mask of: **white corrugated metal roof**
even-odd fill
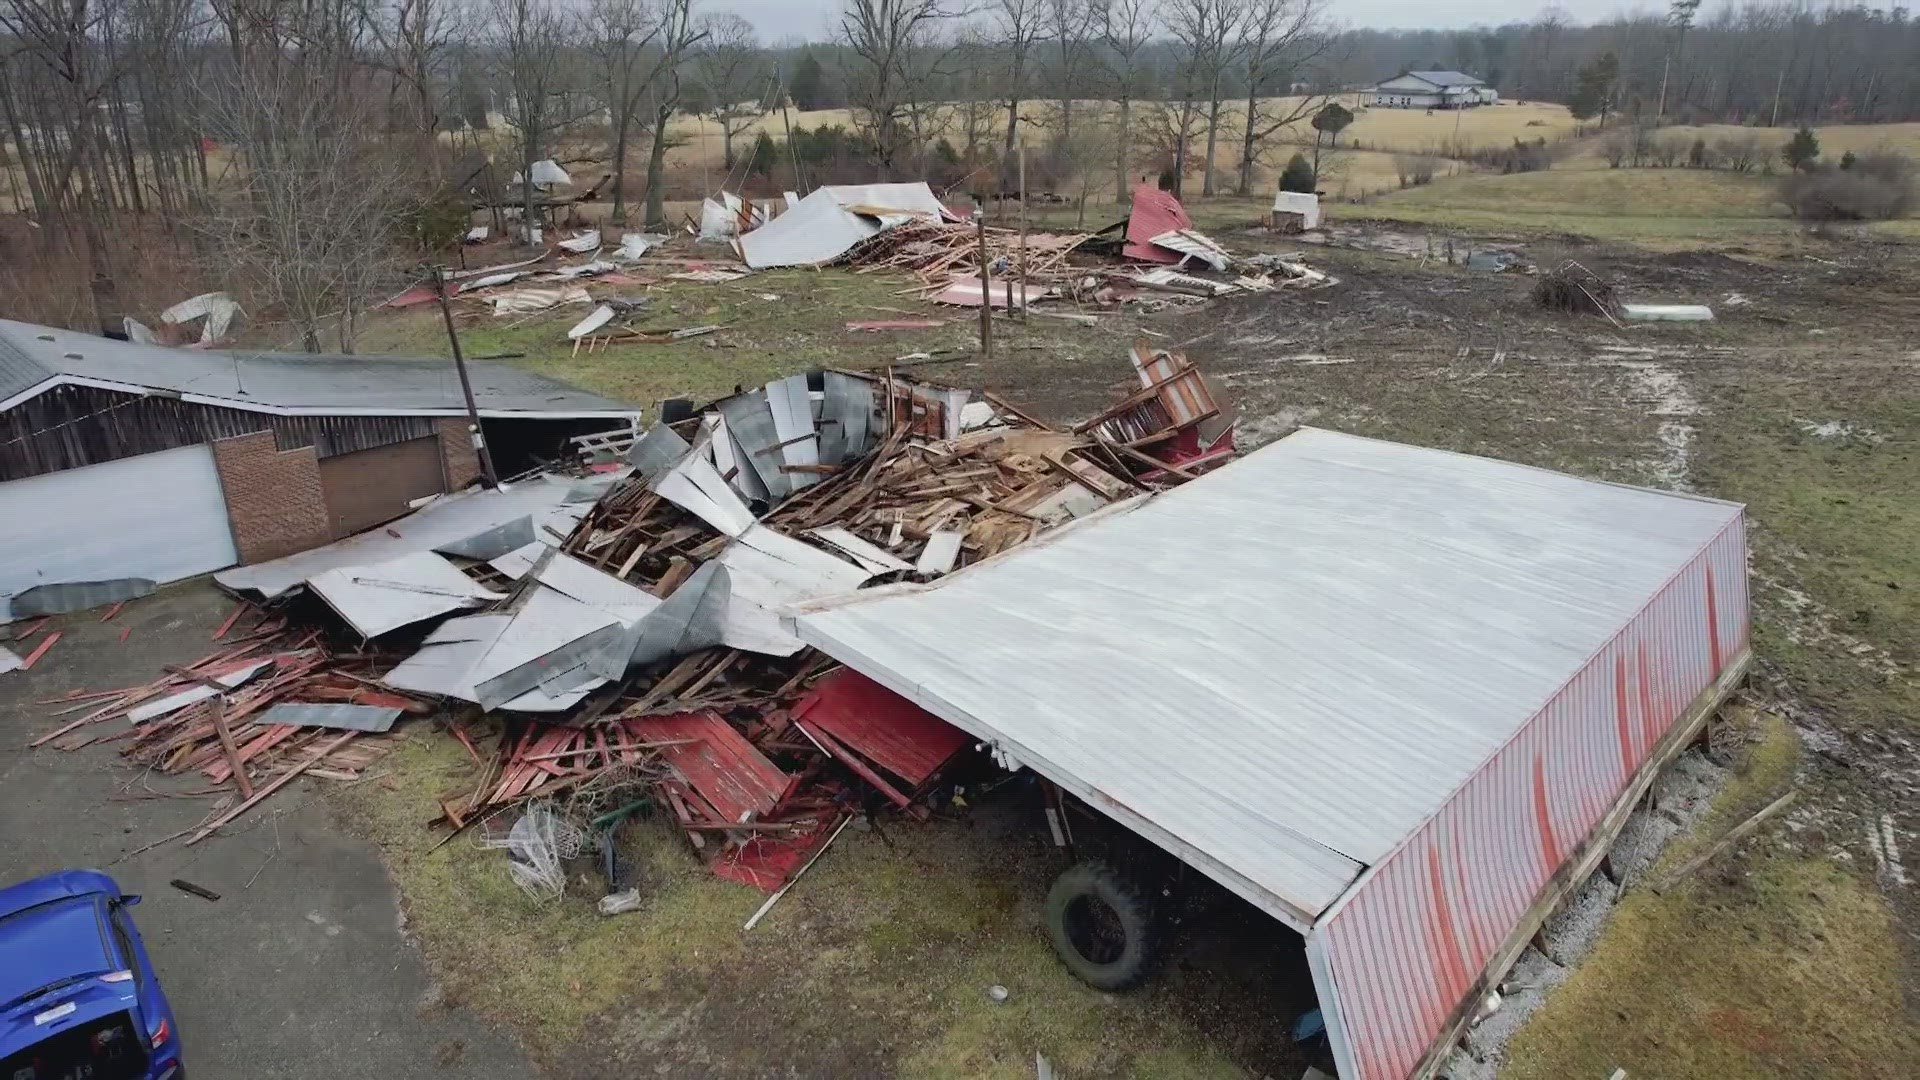
[[[1430,815],[1739,510],[1733,504],[1588,481],[1521,465],[1307,429],[1180,488],[1090,519],[935,585],[882,588],[798,613],[798,636],[1047,774],[1296,926],[1308,922]]]

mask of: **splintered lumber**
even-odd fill
[[[255,795],[203,826],[185,841],[187,847],[203,840],[234,820],[263,800],[360,734],[356,732],[348,732],[330,741],[257,791]]]

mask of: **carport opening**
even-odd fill
[[[1259,1074],[1298,1076],[1309,1066],[1334,1074],[1333,1058],[1317,1019],[1319,1003],[1302,935],[1137,833],[1028,770],[1010,775],[983,757],[959,769],[952,777],[971,809],[969,820],[1009,822],[998,842],[1037,844],[1051,851],[1049,880],[1028,883],[1022,903],[1043,902],[1041,916],[1057,961],[1082,981],[1106,993],[1148,995],[1210,1036],[1239,1064]],[[1143,974],[1133,978],[1133,900],[1149,913]],[[1110,874],[1123,893],[1088,887],[1088,867]],[[1061,895],[1061,884],[1077,885]]]

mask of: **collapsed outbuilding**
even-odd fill
[[[1120,505],[932,585],[895,585],[816,603],[790,620],[799,638],[992,746],[1003,762],[1031,768],[1302,933],[1341,1076],[1369,1080],[1429,1073],[1557,900],[1589,873],[1658,767],[1691,737],[1748,663],[1744,523],[1739,505],[1578,479],[1524,466],[1307,429],[1182,487]]]
[[[186,350],[112,340],[60,329],[0,320],[0,620],[7,617],[10,596],[41,586],[129,579],[165,582],[315,547],[405,514],[417,500],[460,490],[480,474],[458,377],[448,360]],[[507,365],[476,362],[469,366],[483,427],[502,470],[517,471],[578,433],[632,425],[640,410]]]

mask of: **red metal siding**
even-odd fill
[[[1747,647],[1748,615],[1743,520],[1735,519],[1453,796],[1449,803],[1382,862],[1313,930],[1324,971],[1320,990],[1336,998],[1326,1010],[1349,1080],[1407,1077],[1446,1028],[1487,963],[1566,861],[1573,857],[1687,707]]]

